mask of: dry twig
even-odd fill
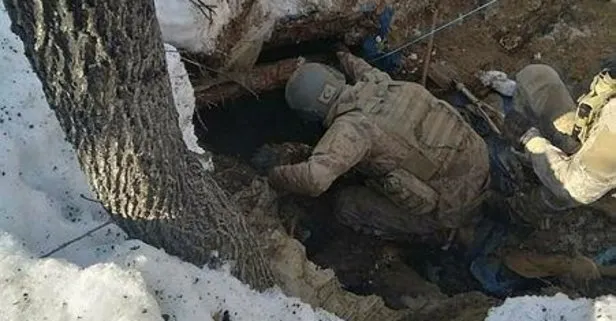
[[[434,40],[434,37],[436,25],[438,14],[438,9],[434,8],[433,14],[431,31],[425,59],[421,82],[424,87],[426,86],[428,72],[432,53]]]
[[[213,22],[213,17],[215,14],[215,10],[213,10],[217,7],[216,5],[206,4],[201,0],[189,0],[193,6],[199,10],[210,22],[210,23]]]

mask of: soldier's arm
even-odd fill
[[[347,52],[338,52],[337,55],[340,62],[342,66],[344,73],[354,82],[361,80],[364,81],[376,80],[380,81],[385,80],[391,80],[390,76],[387,73],[383,72],[367,63],[366,61]]]
[[[583,204],[589,204],[597,200],[614,187],[602,180],[591,174],[585,166],[581,166],[581,161],[590,154],[593,153],[593,146],[584,148],[577,153],[571,156],[566,155],[563,151],[554,146],[546,139],[539,135],[535,135],[526,143],[526,148],[530,153],[533,165],[533,169],[543,184],[553,195],[546,195],[544,192],[543,202],[550,208],[554,210],[561,210],[574,207]]]
[[[335,179],[346,172],[362,160],[370,149],[370,139],[366,131],[359,124],[343,118],[335,121],[318,143],[307,161],[296,164],[275,167],[269,174],[269,180],[275,187],[299,194],[311,196],[318,196],[329,188]]]

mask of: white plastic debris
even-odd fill
[[[482,83],[486,86],[498,92],[503,95],[508,96],[513,96],[516,86],[516,82],[508,78],[507,74],[501,71],[492,70],[488,71],[479,71],[479,77]]]

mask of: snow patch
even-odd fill
[[[84,320],[93,321],[124,320],[147,321],[162,320],[160,311],[154,298],[147,291],[143,278],[137,272],[123,269],[114,264],[99,264],[83,269],[67,262],[54,259],[34,259],[11,237],[7,233],[0,231],[0,312],[0,320]]]
[[[235,0],[229,1],[225,0],[203,1],[203,3],[212,5],[211,20],[197,6],[198,0],[155,0],[157,15],[162,34],[163,40],[177,48],[185,49],[189,51],[210,54],[216,50],[218,38],[221,34],[224,27],[240,14],[242,7],[248,2],[244,0]],[[316,11],[326,12],[340,9],[341,4],[332,0],[262,0],[252,3],[253,6],[260,6],[259,19],[254,19],[256,25],[252,25],[244,29],[251,39],[255,37],[249,35],[254,33],[266,40],[276,20],[285,17],[299,16]],[[203,9],[209,15],[207,10]]]
[[[566,295],[559,293],[552,297],[529,296],[510,298],[507,299],[502,306],[492,308],[489,312],[486,321],[517,321],[521,320],[528,321],[606,321],[616,319],[616,296],[606,296],[595,299],[586,299],[584,298],[572,300]]]
[[[234,0],[230,1],[224,0],[205,1],[204,3],[211,5],[214,10],[210,20],[203,12],[196,7],[197,1],[183,0],[155,0],[157,16],[161,29],[163,40],[175,47],[185,49],[194,52],[210,53],[216,49],[216,39],[222,31],[224,26],[232,20],[239,12],[244,0]],[[205,9],[205,13],[209,12]]]
[[[2,73],[0,80],[0,196],[0,228],[11,233],[36,256],[44,254],[64,243],[103,223],[109,218],[100,204],[84,199],[80,195],[94,198],[88,186],[86,178],[81,171],[72,146],[68,143],[55,115],[46,102],[40,82],[23,53],[23,45],[20,39],[10,31],[10,20],[4,8],[4,3],[0,1],[0,69]],[[95,261],[108,245],[125,239],[125,234],[116,226],[109,226],[56,253],[55,257],[70,258],[72,262],[82,265],[88,265]]]
[[[148,285],[150,293],[154,293],[163,314],[168,314],[171,320],[210,321],[214,315],[222,315],[226,310],[232,321],[273,320],[318,320],[327,321],[341,320],[333,315],[321,309],[315,310],[308,305],[295,298],[288,298],[279,289],[274,289],[261,293],[252,290],[235,278],[231,277],[226,270],[211,270],[207,268],[201,269],[195,266],[168,255],[163,251],[154,248],[139,241],[128,241],[116,249],[115,253],[107,260],[121,266],[139,271]]]
[[[234,321],[268,320],[327,321],[340,321],[337,317],[321,309],[315,310],[295,298],[287,298],[278,288],[261,293],[252,290],[223,270],[200,269],[137,240],[127,241],[119,246],[102,262],[85,268],[81,268],[64,260],[35,258],[20,245],[17,240],[4,231],[0,232],[0,320],[86,320],[90,321],[107,320],[147,320],[218,321],[225,313]]]
[[[194,91],[189,79],[189,77],[181,58],[180,54],[174,46],[165,43],[166,58],[173,96],[174,102],[178,115],[179,126],[182,133],[185,144],[189,150],[199,155],[205,170],[213,171],[214,167],[211,154],[203,149],[198,145],[198,138],[196,137],[193,122],[193,118],[195,107],[195,102]]]

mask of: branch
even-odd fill
[[[41,258],[46,258],[57,252],[78,241],[105,227],[113,222],[110,217],[106,222],[90,230],[83,234],[64,243],[47,253],[41,256]],[[80,197],[91,202],[103,205],[101,201],[87,197],[80,193]]]
[[[215,15],[215,11],[214,9],[218,7],[216,5],[206,4],[201,0],[189,0],[194,7],[196,7],[211,23],[213,20],[213,16]]]
[[[70,240],[62,244],[53,250],[41,256],[41,258],[46,258],[57,252],[78,241],[90,235],[94,232],[99,230],[112,223],[113,223],[112,219],[109,219],[108,221],[88,231],[80,236]]]

